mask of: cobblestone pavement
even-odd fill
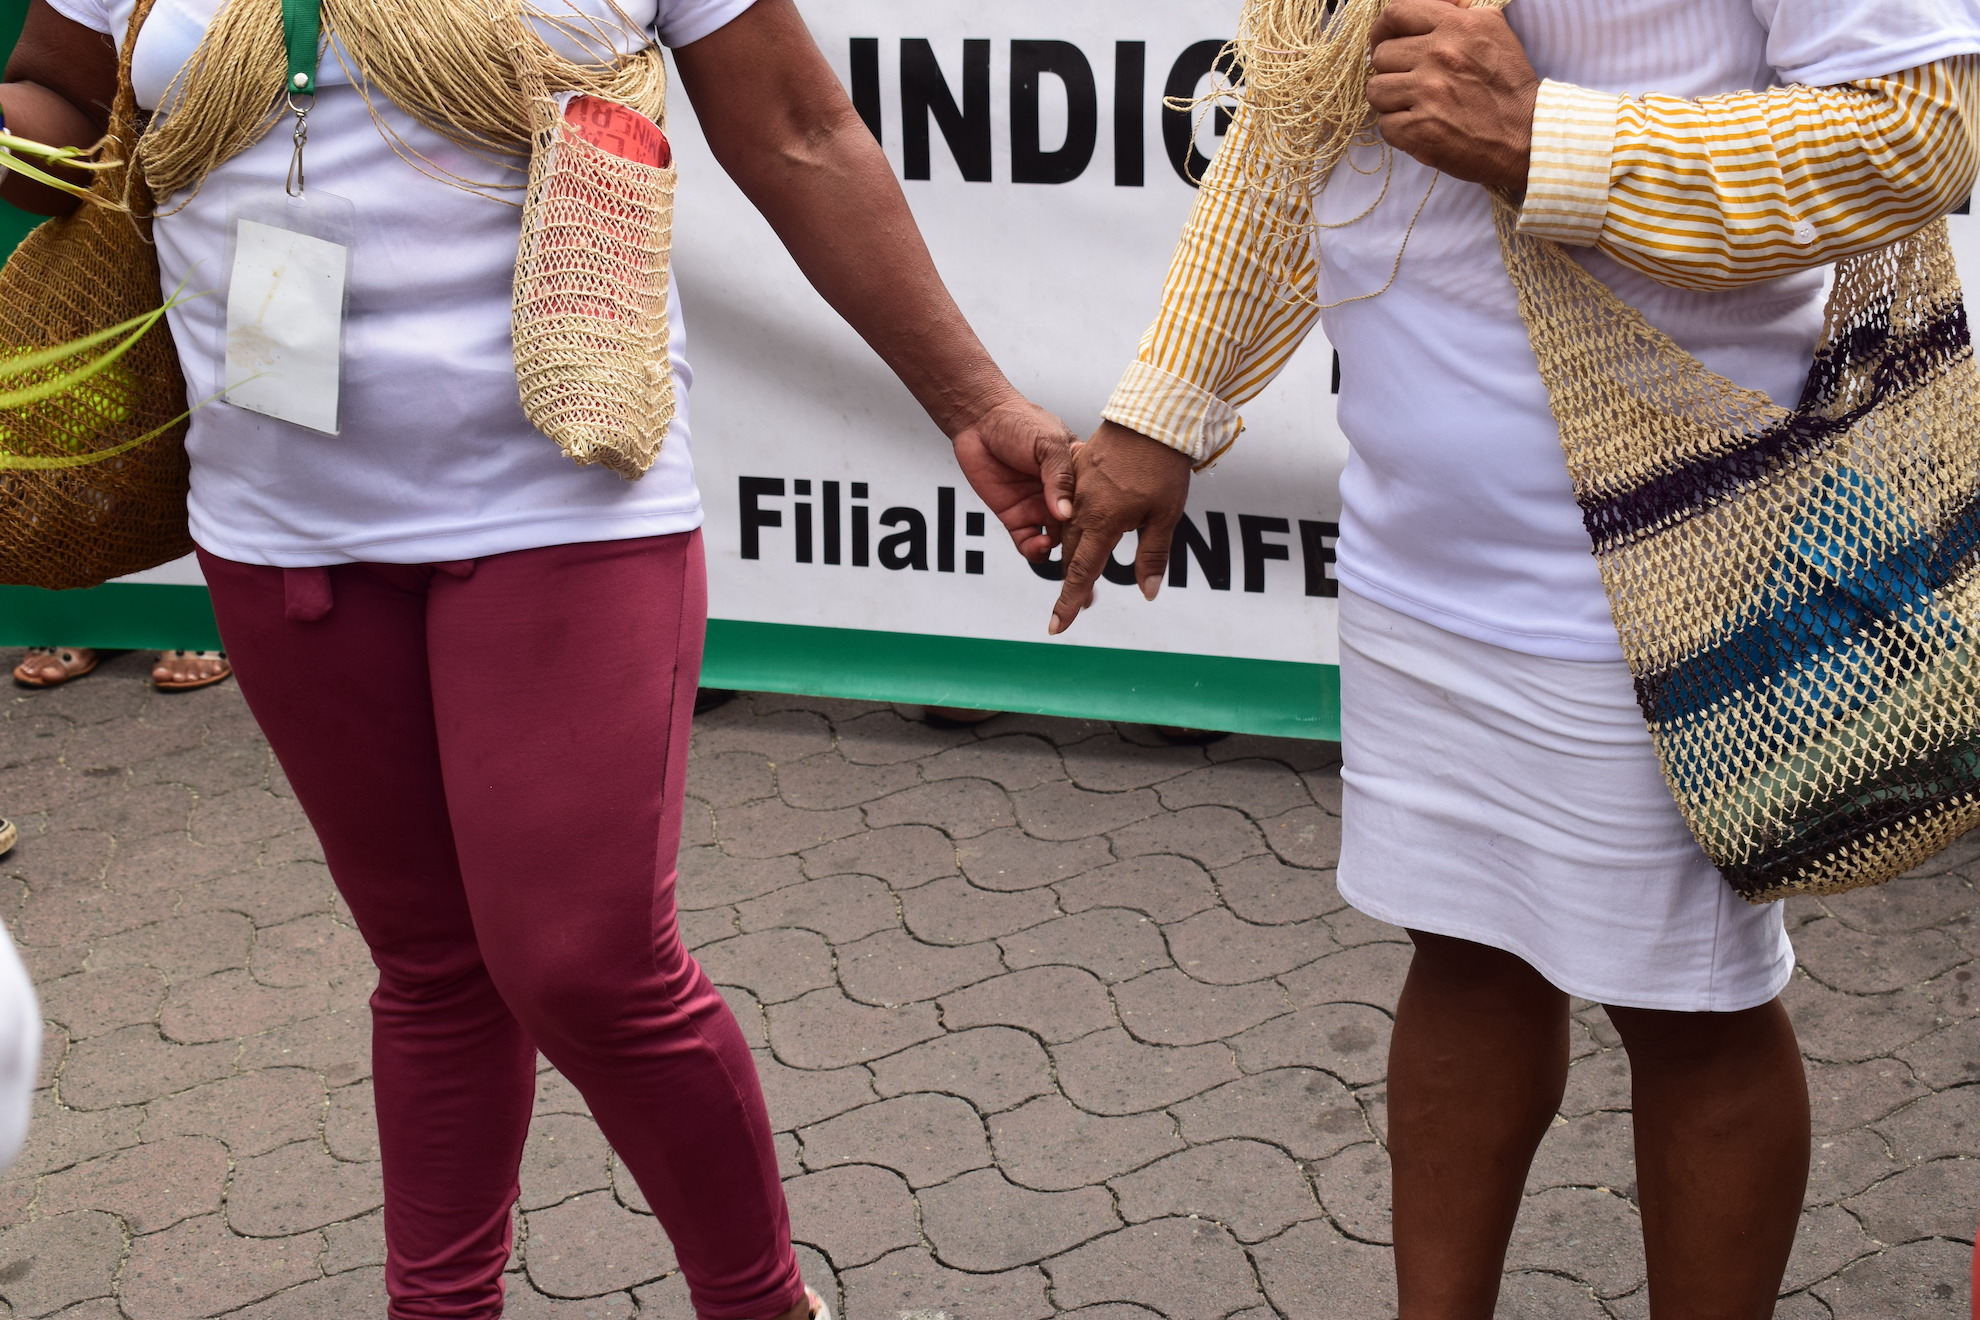
[[[1059,1311],[1094,1320],[1392,1316],[1382,1132],[1388,1015],[1408,958],[1400,933],[1347,910],[1333,887],[1340,789],[1333,746],[1247,738],[1178,749],[1128,727],[1006,715],[974,730],[938,731],[887,707],[755,695],[699,719],[681,892],[688,937],[757,1046],[808,1276],[852,1320],[1041,1320]],[[36,977],[49,1021],[43,1082],[26,1154],[0,1187],[0,1315],[145,1320],[231,1315],[258,1320],[382,1317],[380,1206],[363,1005],[372,971],[295,804],[233,685],[177,698],[149,692],[141,656],[123,656],[74,686],[0,701],[0,810],[22,822],[24,842],[4,863],[6,916]],[[1890,890],[1792,907],[1802,965],[1788,995],[1809,1055],[1820,1147],[1783,1317],[1963,1317],[1980,1186],[1980,1006],[1974,998],[1979,837]],[[1550,1320],[1647,1317],[1628,1137],[1628,1067],[1599,1009],[1582,1009],[1566,1105],[1536,1163],[1500,1314]],[[520,1320],[686,1319],[685,1293],[661,1235],[567,1083],[545,1070],[525,1167],[509,1315]]]

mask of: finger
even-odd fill
[[[1054,437],[1040,440],[1039,476],[1043,489],[1043,499],[1050,523],[1056,525],[1070,519],[1074,512],[1075,473],[1073,457],[1077,442]]]
[[[1434,48],[1434,40],[1426,37],[1400,37],[1387,40],[1372,48],[1371,59],[1376,74],[1410,73],[1424,63]]]
[[[1020,553],[1031,559],[1037,559],[1059,541],[1060,522],[1048,516],[1042,495],[1033,495],[1007,506],[995,509],[994,514],[1007,531]],[[1035,552],[1030,548],[1042,536],[1048,545],[1045,552]]]
[[[1414,107],[1420,92],[1417,78],[1412,72],[1379,74],[1371,77],[1366,86],[1365,97],[1369,105],[1380,114],[1394,114],[1408,111]]]
[[[1458,7],[1454,0],[1394,0],[1377,19],[1370,32],[1370,50],[1386,41],[1405,36],[1421,36],[1433,31]]]
[[[1062,541],[1061,562],[1065,569],[1061,591],[1048,624],[1048,635],[1057,635],[1072,625],[1084,603],[1075,595],[1071,578],[1071,569],[1082,538],[1082,528],[1075,522],[1065,524]]]
[[[1160,514],[1139,532],[1136,560],[1136,578],[1145,599],[1152,602],[1156,599],[1168,569],[1173,537],[1179,514]]]
[[[1064,631],[1084,608],[1091,607],[1097,582],[1111,557],[1113,549],[1120,539],[1120,532],[1087,528],[1078,538],[1078,543],[1066,551],[1067,572],[1058,608],[1054,615],[1054,634]]]

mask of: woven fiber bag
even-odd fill
[[[1801,401],[1790,411],[1709,371],[1551,242],[1518,234],[1511,210],[1496,207],[1499,232],[1641,704],[1678,804],[1703,848],[1741,895],[1757,903],[1796,893],[1831,893],[1890,880],[1980,825],[1980,379],[1945,223],[1839,264],[1824,333]]]
[[[634,109],[591,97],[553,98],[530,63],[518,61],[519,79],[532,98],[535,133],[513,297],[514,352],[522,406],[532,424],[579,464],[601,464],[630,480],[641,476],[655,463],[675,414],[674,384],[669,355],[669,261],[676,172],[666,156],[640,152],[643,124],[665,146],[657,126]],[[610,121],[616,115],[633,131],[613,132]]]
[[[73,389],[0,415],[0,583],[55,588],[87,587],[181,557],[193,549],[187,526],[186,391],[169,331],[162,321],[142,336],[119,360]],[[89,201],[70,217],[48,221],[29,233],[0,271],[0,356],[15,357],[79,340],[161,309],[159,265],[150,238],[150,193],[131,166],[139,126],[130,75],[130,52],[152,0],[140,0],[131,19],[107,135],[97,152],[124,164],[95,173]],[[76,369],[69,360],[14,378],[10,386],[34,384]],[[62,466],[23,466],[19,460],[78,460]],[[88,456],[126,447],[122,452],[91,461]]]

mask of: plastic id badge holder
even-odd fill
[[[313,188],[295,196],[277,187],[239,193],[229,208],[225,339],[224,396],[228,404],[322,433],[338,433],[350,254],[356,222],[352,202]]]
[[[317,93],[316,76],[321,57],[321,0],[281,0],[288,73],[287,105],[294,118],[294,151],[284,186],[248,189],[236,195],[229,208],[223,397],[232,405],[323,433],[338,433],[350,256],[355,229],[355,209],[348,199],[307,188],[304,167],[309,112]]]

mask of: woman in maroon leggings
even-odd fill
[[[708,1320],[795,1320],[814,1308],[798,1275],[763,1097],[740,1029],[678,937],[673,892],[689,734],[705,618],[703,555],[685,406],[653,470],[639,482],[571,463],[523,417],[510,355],[510,291],[519,235],[516,211],[421,167],[462,158],[450,140],[324,59],[309,122],[309,185],[353,204],[340,431],[333,436],[220,402],[197,412],[190,432],[192,527],[238,681],[304,805],[380,971],[373,1004],[376,1089],[386,1187],[387,1279],[393,1320],[494,1320],[539,1050],[578,1087],[672,1239],[698,1314]],[[621,25],[630,44],[666,43],[717,159],[765,214],[811,281],[888,363],[954,445],[969,480],[1029,555],[1053,545],[1070,436],[1005,382],[941,286],[888,164],[787,0],[577,0],[588,22]],[[134,0],[34,0],[0,102],[11,131],[49,144],[91,144],[100,134]],[[195,193],[161,197],[156,232],[165,286],[196,288],[226,261],[229,196],[282,186],[294,147],[278,131],[220,161]],[[194,53],[210,3],[140,27],[132,75],[141,108],[172,107],[170,84]],[[178,307],[171,323],[193,396],[205,398],[220,375],[225,298]],[[0,189],[13,202],[52,215],[72,203],[17,176]],[[689,377],[676,307],[673,368],[684,404]]]

